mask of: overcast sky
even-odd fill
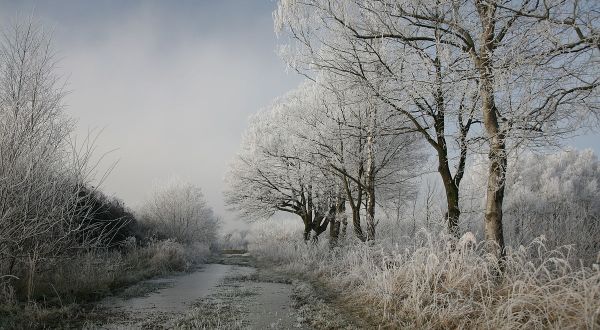
[[[276,97],[295,87],[301,80],[298,75],[286,72],[285,64],[274,54],[277,41],[273,31],[272,12],[276,4],[271,1],[112,1],[39,1],[0,1],[1,18],[4,24],[17,15],[26,16],[31,13],[47,27],[52,27],[56,47],[61,55],[60,69],[68,78],[70,93],[66,100],[68,112],[78,119],[78,130],[83,134],[89,129],[104,129],[98,140],[100,152],[118,149],[108,155],[106,163],[118,160],[118,165],[103,185],[103,190],[122,199],[133,207],[142,202],[157,180],[162,182],[174,175],[192,181],[203,189],[208,200],[218,213],[226,217],[222,194],[224,175],[229,161],[234,157],[249,116],[268,104]]]
[[[222,194],[224,177],[228,162],[234,157],[249,116],[268,104],[276,97],[297,86],[301,79],[298,75],[286,72],[284,63],[274,54],[277,41],[273,31],[272,12],[276,4],[271,0],[157,1],[68,1],[64,0],[42,1],[0,1],[0,18],[5,25],[16,16],[27,16],[31,14],[45,26],[53,29],[54,41],[61,58],[60,70],[68,79],[70,93],[66,100],[68,112],[78,120],[78,130],[81,135],[91,129],[104,129],[98,141],[100,153],[116,149],[107,156],[104,166],[118,159],[118,165],[103,185],[103,190],[124,200],[128,205],[135,207],[146,198],[155,183],[177,176],[201,186],[209,202],[228,222],[233,216],[225,211]],[[598,154],[600,147],[598,134],[577,139],[573,143],[580,148],[592,147]]]

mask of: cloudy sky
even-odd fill
[[[60,69],[68,78],[70,93],[66,100],[69,112],[78,119],[78,129],[82,135],[90,129],[104,129],[97,142],[100,153],[117,149],[106,156],[105,166],[118,159],[118,164],[103,185],[105,191],[121,198],[134,207],[143,201],[155,183],[177,176],[201,186],[216,211],[226,217],[222,196],[223,180],[228,162],[234,157],[249,116],[270,103],[272,99],[295,87],[301,80],[295,73],[286,73],[285,64],[274,54],[277,40],[273,31],[272,12],[276,4],[271,1],[113,1],[0,1],[0,17],[5,25],[14,17],[33,15],[47,27],[52,28],[55,44],[61,58]]]
[[[5,25],[16,17],[32,15],[46,27],[52,29],[56,47],[61,57],[60,70],[68,79],[70,93],[66,100],[69,113],[77,119],[80,136],[91,130],[104,129],[98,140],[99,153],[109,152],[102,168],[117,160],[119,164],[103,184],[103,190],[122,199],[134,208],[145,199],[155,183],[177,176],[201,186],[209,202],[228,221],[233,216],[225,211],[222,194],[224,177],[228,162],[234,157],[249,116],[270,103],[272,99],[296,86],[302,80],[294,73],[286,73],[285,64],[274,54],[277,40],[273,31],[272,12],[276,4],[271,0],[157,1],[86,1],[64,0],[10,1],[0,0],[0,18]],[[598,135],[583,137],[570,142],[579,148],[592,147],[598,152],[600,148]]]

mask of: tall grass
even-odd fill
[[[185,245],[169,239],[160,241],[153,241],[142,247],[133,245],[122,250],[95,250],[74,255],[70,259],[61,258],[38,276],[35,292],[30,301],[24,302],[23,293],[25,284],[21,279],[12,285],[0,286],[0,329],[9,328],[41,328],[70,326],[82,315],[81,304],[95,301],[117,292],[125,287],[149,278],[174,272],[185,271],[197,264],[206,260],[210,253],[208,246],[204,244]]]
[[[476,242],[474,236],[468,232],[459,242],[453,242],[446,235],[420,231],[411,239],[399,241],[385,236],[370,246],[347,239],[341,247],[331,250],[325,241],[314,244],[306,244],[299,239],[301,232],[283,231],[266,225],[250,237],[249,250],[262,259],[275,264],[281,270],[296,274],[306,274],[339,293],[350,308],[361,311],[374,322],[384,327],[397,328],[445,329],[450,328],[484,328],[503,329],[568,328],[587,329],[600,328],[600,270],[597,264],[585,268],[571,257],[572,251],[567,247],[551,250],[546,249],[544,238],[536,239],[527,246],[522,246],[508,251],[503,274],[499,278],[497,269],[498,261],[485,252],[484,244]]]

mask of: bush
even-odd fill
[[[185,244],[193,244],[199,242],[210,245],[216,240],[218,225],[218,219],[208,205],[200,189],[193,185],[175,180],[164,186],[158,187],[152,196],[145,204],[140,212],[140,218],[144,223],[143,225],[150,235],[161,239],[171,238]]]
[[[224,234],[218,241],[218,246],[220,250],[235,250],[242,251],[247,250],[248,243],[247,239],[248,231],[246,230],[237,230],[237,229]]]

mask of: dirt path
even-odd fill
[[[223,255],[192,273],[162,278],[143,282],[125,292],[125,297],[113,297],[105,300],[98,306],[103,316],[102,321],[88,322],[85,327],[96,329],[152,329],[175,328],[236,329],[292,329],[305,328],[299,323],[292,307],[292,286],[288,283],[283,283],[257,276],[257,270],[253,267],[251,258],[247,255]],[[144,295],[130,298],[126,296],[136,296],[138,292]]]

